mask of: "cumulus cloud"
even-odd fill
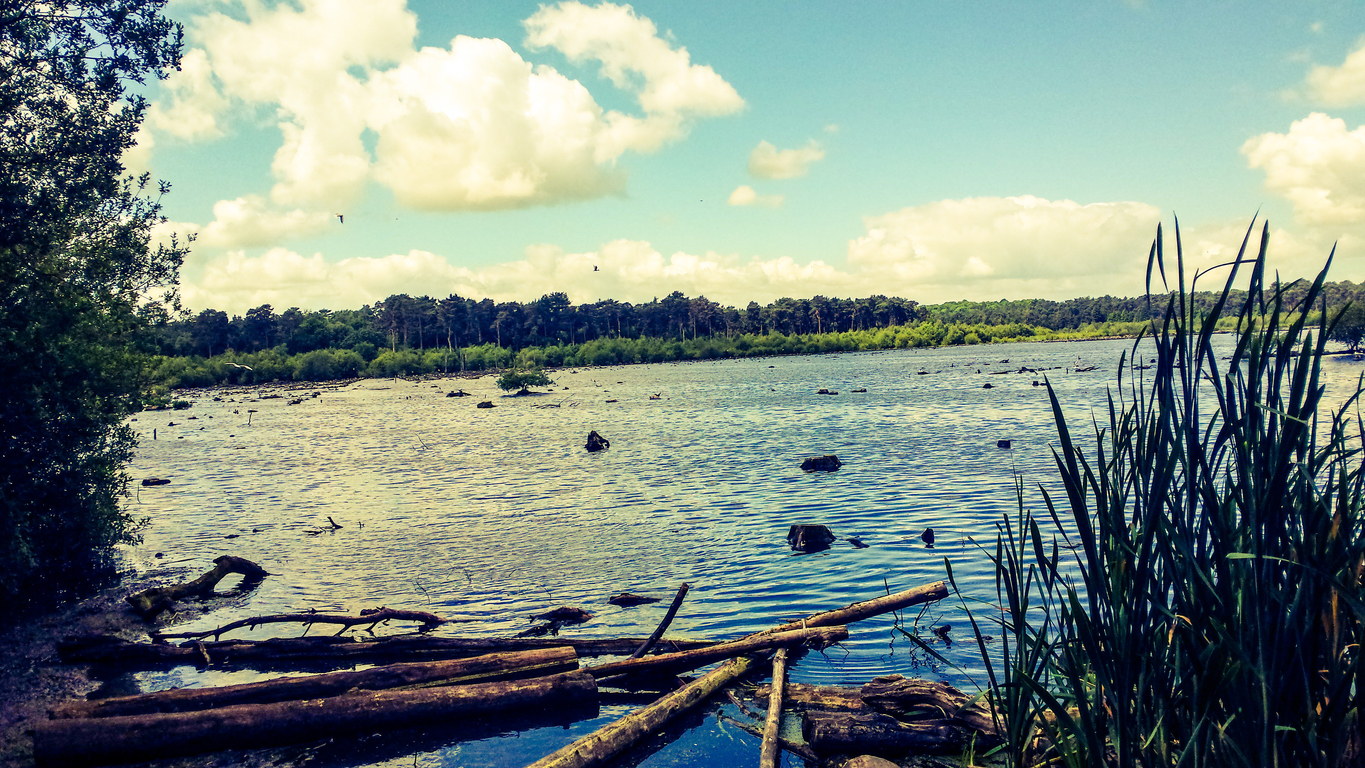
[[[769,179],[789,179],[805,176],[809,171],[810,165],[824,158],[825,153],[816,142],[812,141],[802,148],[796,149],[778,150],[771,142],[761,141],[750,153],[748,169],[754,177]]]
[[[900,286],[960,286],[964,294],[977,294],[976,285],[985,281],[997,285],[1035,285],[1049,295],[1074,292],[1084,286],[1109,285],[1108,292],[1123,286],[1132,291],[1133,278],[1145,269],[1144,253],[1159,219],[1159,211],[1148,204],[1128,202],[1083,205],[1069,200],[1052,201],[1030,196],[1000,198],[989,197],[939,201],[866,219],[867,233],[849,243],[848,263]]]
[[[270,167],[276,181],[270,196],[276,205],[333,208],[355,199],[370,181],[389,187],[401,204],[428,210],[492,210],[548,204],[623,192],[625,177],[615,164],[625,152],[650,152],[685,136],[693,120],[736,112],[744,103],[732,86],[709,67],[691,63],[688,51],[661,38],[652,22],[626,6],[604,3],[590,7],[575,2],[543,7],[524,22],[531,50],[556,49],[576,64],[595,61],[613,85],[636,96],[642,115],[604,110],[582,84],[547,66],[533,66],[502,41],[458,36],[447,47],[414,48],[416,18],[403,0],[304,0],[272,6],[244,0],[232,13],[210,12],[191,22],[192,49],[148,117],[154,131],[188,140],[207,140],[222,134],[226,115],[243,107],[274,115],[283,139]],[[374,134],[373,157],[363,137]]]
[[[752,187],[745,185],[740,185],[731,194],[728,199],[728,204],[734,206],[756,206],[774,208],[780,207],[784,201],[784,195],[758,195]]]
[[[210,248],[247,248],[271,245],[281,241],[318,233],[336,221],[331,214],[297,209],[286,211],[273,210],[260,196],[250,195],[232,200],[218,201],[213,208],[215,220],[198,232],[198,246]]]
[[[1311,98],[1328,106],[1344,107],[1365,104],[1365,38],[1354,49],[1340,66],[1317,66],[1310,71],[1307,78],[1308,91]]]
[[[1359,226],[1365,224],[1365,126],[1348,131],[1345,121],[1320,113],[1314,113],[1292,124],[1287,134],[1267,133],[1248,140],[1241,149],[1250,167],[1264,169],[1266,189],[1292,202],[1296,219],[1311,226]]]

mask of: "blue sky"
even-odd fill
[[[166,231],[200,233],[181,276],[187,306],[241,312],[253,306],[350,309],[397,292],[526,300],[561,290],[578,303],[606,298],[639,302],[677,290],[733,305],[787,296],[895,294],[922,301],[1140,293],[1146,253],[1157,222],[1179,216],[1192,262],[1208,265],[1228,257],[1257,209],[1272,224],[1272,261],[1286,277],[1310,274],[1339,243],[1333,278],[1365,280],[1365,3],[962,2],[557,4],[359,0],[236,3],[173,0],[168,12],[189,29],[185,66],[161,87],[129,165],[172,182]]]

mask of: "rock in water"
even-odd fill
[[[646,597],[627,592],[623,592],[609,598],[608,602],[613,605],[624,607],[631,607],[643,604],[659,602],[659,598],[654,598]]]
[[[823,525],[815,525],[793,524],[789,530],[787,539],[792,549],[801,552],[818,552],[829,548],[836,538],[830,529]]]
[[[492,408],[496,406],[490,401],[482,401],[475,406],[478,408],[483,409]]]
[[[594,430],[588,436],[585,447],[588,452],[597,452],[610,447],[610,442],[601,436]]]
[[[831,472],[837,470],[843,465],[836,455],[824,455],[826,456],[809,457],[804,460],[801,467],[804,472],[826,471]]]
[[[145,487],[148,486],[157,486],[169,484],[171,480],[161,478],[149,477],[151,478],[146,478],[141,481],[141,485]]]
[[[1011,449],[1011,440],[997,440],[997,447],[1001,449]]]
[[[933,547],[935,540],[935,534],[932,528],[926,528],[924,532],[921,535],[921,540],[929,547]]]

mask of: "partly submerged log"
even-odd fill
[[[761,742],[759,768],[776,768],[777,764],[779,745],[778,735],[780,730],[786,673],[787,649],[782,647],[774,655],[772,669],[772,682],[770,688],[769,705]]]
[[[661,698],[653,704],[634,712],[594,733],[580,739],[535,763],[529,768],[584,768],[604,763],[630,746],[642,737],[657,730],[674,717],[696,705],[736,678],[748,671],[752,662],[745,657],[727,663],[692,683]]]
[[[367,640],[336,636],[268,639],[260,641],[191,642],[179,645],[135,643],[106,635],[87,635],[67,638],[57,645],[60,656],[66,663],[97,663],[134,667],[185,664],[199,665],[264,664],[282,664],[320,660],[344,663],[383,660],[426,660],[475,656],[490,653],[562,647],[573,647],[580,657],[611,655],[627,656],[643,642],[643,638],[602,639],[552,638],[499,639],[495,638],[445,638],[426,636],[404,636]],[[663,640],[659,650],[676,651],[711,647],[715,642],[690,640]]]
[[[151,588],[127,597],[127,601],[145,620],[150,620],[171,606],[174,602],[190,596],[211,594],[216,584],[231,573],[242,574],[244,584],[256,583],[270,574],[253,562],[242,558],[224,555],[214,559],[215,567],[194,580],[184,584],[168,587]]]
[[[789,709],[805,711],[809,710],[859,712],[870,713],[874,711],[862,700],[861,689],[853,687],[833,686],[825,686],[796,683],[788,683],[785,688],[784,702]],[[771,689],[769,685],[760,685],[753,692],[754,698],[760,701],[768,700]]]
[[[875,754],[882,756],[897,756],[907,754],[947,754],[960,753],[968,744],[965,731],[941,720],[906,723],[881,713],[807,712],[804,736],[817,753]]]
[[[816,552],[829,549],[831,544],[836,541],[836,537],[826,525],[802,524],[792,524],[789,529],[787,540],[792,550],[800,552]]]
[[[914,678],[906,678],[898,674],[874,678],[860,690],[861,697],[871,708],[904,721],[927,719],[946,720],[977,731],[993,743],[999,743],[997,723],[986,704],[945,683]]]
[[[596,687],[593,677],[582,670],[525,680],[395,691],[365,691],[321,699],[223,707],[207,711],[153,714],[122,717],[51,720],[37,724],[34,733],[34,754],[39,766],[76,766],[138,761],[227,749],[257,748],[305,741],[342,734],[366,734],[379,729],[421,724],[528,707],[567,706],[575,702],[595,701]]]
[[[176,633],[154,632],[150,633],[154,640],[171,639],[200,639],[212,636],[216,641],[224,634],[239,628],[253,629],[260,625],[275,623],[303,623],[306,629],[315,624],[341,625],[341,629],[337,634],[351,627],[367,625],[370,630],[380,623],[394,620],[420,623],[425,630],[451,621],[427,612],[395,609],[381,607],[377,609],[362,609],[359,616],[342,616],[316,613],[286,614],[253,617],[232,622],[212,630]]]
[[[678,590],[665,615],[654,631],[646,641],[629,656],[633,659],[640,658],[650,651],[662,637],[676,615],[691,586],[687,583],[683,583]]]
[[[153,713],[193,711],[246,704],[262,704],[291,700],[324,698],[343,694],[353,690],[379,690],[434,683],[446,685],[555,674],[578,668],[577,655],[572,648],[550,648],[523,652],[492,654],[465,659],[392,664],[359,671],[345,671],[299,677],[292,677],[221,687],[177,689],[132,696],[69,702],[52,709],[48,715],[54,719],[125,716]]]
[[[822,456],[809,457],[803,460],[801,467],[803,471],[808,472],[822,471],[829,472],[837,471],[843,464],[836,455],[824,455]]]
[[[718,644],[707,648],[607,663],[591,667],[587,670],[600,680],[623,674],[657,673],[664,672],[675,673],[708,665],[715,662],[775,647],[806,645],[819,649],[847,639],[847,627],[823,627],[759,635],[731,642]]]

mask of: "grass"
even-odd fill
[[[1082,446],[1049,383],[1058,439],[1053,449],[1062,495],[1041,489],[1043,513],[1030,512],[1020,483],[1018,513],[1004,518],[990,558],[996,566],[998,606],[971,615],[1007,738],[1007,758],[1015,766],[1340,766],[1362,761],[1361,683],[1365,612],[1361,590],[1365,554],[1361,512],[1360,417],[1352,417],[1361,389],[1336,411],[1325,410],[1320,368],[1331,323],[1319,337],[1303,328],[1320,297],[1326,266],[1296,306],[1286,306],[1284,287],[1265,278],[1268,228],[1262,227],[1257,248],[1254,222],[1235,261],[1228,263],[1222,297],[1203,313],[1189,300],[1204,272],[1187,283],[1177,224],[1175,273],[1163,321],[1151,335],[1156,365],[1112,387],[1105,413],[1090,424],[1093,440]],[[1219,360],[1210,341],[1214,328],[1231,317],[1241,329],[1231,359]],[[1160,227],[1149,258],[1148,281],[1168,286],[1166,256]],[[1252,300],[1224,318],[1234,281],[1249,269]],[[1002,642],[986,645],[983,634],[1000,634]]]

